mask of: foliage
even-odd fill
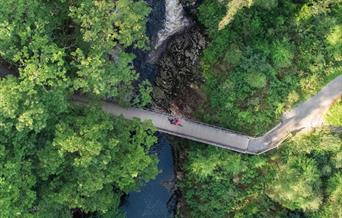
[[[283,1],[254,1],[252,6],[239,11],[229,25],[218,31],[217,26],[226,13],[220,2],[206,0],[199,6],[198,17],[201,23],[207,28],[209,43],[201,59],[201,67],[205,81],[202,88],[208,97],[208,101],[195,114],[204,121],[254,135],[259,135],[271,128],[281,117],[284,111],[290,108],[294,104],[315,94],[322,86],[335,77],[341,74],[340,59],[341,33],[340,29],[341,15],[341,3],[334,1],[319,1],[311,0],[300,3],[295,3],[289,0]],[[228,4],[234,4],[230,0]]]
[[[253,216],[266,217],[272,215],[272,209],[268,206],[273,203],[265,196],[266,187],[263,181],[272,175],[267,174],[267,164],[263,158],[256,156],[252,157],[242,156],[236,153],[224,152],[217,148],[207,147],[195,145],[190,147],[184,169],[186,176],[184,181],[181,181],[181,190],[185,193],[184,197],[186,202],[185,208],[181,208],[188,211],[181,211],[180,217],[235,217],[233,216],[242,217]],[[279,216],[285,211],[278,211]]]
[[[6,148],[3,142],[0,145],[0,193],[1,199],[0,203],[1,211],[1,217],[34,217],[28,213],[36,199],[36,192],[34,191],[34,187],[36,184],[36,179],[33,173],[32,165],[30,161],[26,160],[23,150],[24,147],[30,145],[31,142],[27,140],[25,144],[23,141],[14,143],[12,148]]]
[[[134,100],[134,104],[139,107],[143,107],[151,103],[152,99],[151,92],[152,94],[153,89],[151,83],[146,80],[139,85],[139,94]]]
[[[331,106],[331,107],[326,115],[325,120],[328,125],[330,125],[338,127],[338,126],[342,126],[342,100],[339,100]]]
[[[249,156],[206,146],[202,146],[192,143],[187,149],[187,161],[182,165],[186,176],[179,182],[184,195],[184,205],[178,213],[179,217],[294,217],[299,216],[336,217],[340,210],[340,179],[341,167],[335,163],[336,155],[340,155],[342,151],[342,137],[323,129],[308,134],[296,136],[282,144],[279,150],[260,156]]]
[[[246,82],[253,88],[263,88],[265,87],[267,82],[266,80],[266,76],[263,74],[256,73],[252,73],[248,75],[249,76],[245,78]]]
[[[327,36],[326,39],[329,45],[328,48],[332,54],[333,58],[337,61],[341,61],[342,59],[342,26],[341,24],[337,24],[331,28],[330,32]]]
[[[101,217],[117,217],[122,215],[118,208],[122,194],[136,189],[143,183],[151,179],[158,173],[156,156],[149,155],[149,148],[156,142],[155,129],[152,124],[138,120],[128,121],[120,117],[113,118],[101,111],[100,107],[92,102],[89,107],[73,106],[70,102],[70,96],[81,92],[91,97],[115,97],[120,101],[133,102],[132,81],[138,77],[132,67],[133,55],[125,52],[125,48],[132,46],[146,49],[145,21],[150,10],[143,1],[122,0],[114,1],[101,1],[79,0],[73,1],[7,0],[1,2],[0,13],[0,59],[18,70],[18,77],[8,76],[0,79],[0,218],[15,217],[72,217],[73,213]],[[147,104],[149,87],[143,82],[141,104]]]
[[[288,67],[291,65],[294,55],[292,51],[291,44],[287,41],[283,41],[275,41],[272,46],[271,50],[273,51],[272,54],[272,61],[274,65],[277,69]]]
[[[55,128],[55,136],[46,146],[37,150],[37,167],[38,177],[45,182],[39,190],[39,195],[41,199],[37,206],[44,212],[57,205],[61,208],[78,208],[85,212],[92,212],[96,211],[101,214],[105,214],[110,210],[115,210],[119,205],[119,201],[122,191],[127,192],[132,189],[136,189],[141,182],[146,181],[154,177],[157,171],[155,157],[149,157],[145,155],[148,151],[151,145],[155,143],[156,138],[148,133],[153,129],[151,124],[147,124],[141,125],[137,119],[132,122],[128,122],[122,119],[111,120],[106,114],[98,112],[99,108],[91,108],[86,110],[74,109],[73,115],[65,116],[64,120],[58,123]],[[44,204],[49,201],[49,205]]]
[[[314,0],[300,1],[255,0],[251,1],[216,1],[204,0],[198,10],[198,18],[207,30],[209,43],[201,58],[201,68],[205,79],[202,87],[209,100],[197,111],[196,116],[201,120],[255,135],[261,134],[270,129],[281,117],[284,111],[290,108],[296,103],[314,94],[330,80],[341,74],[340,59],[341,54],[340,41],[341,6],[340,1],[318,1]],[[341,202],[342,136],[327,129],[321,129],[309,133],[296,136],[284,142],[278,150],[259,156],[248,156],[193,143],[185,147],[187,158],[183,164],[184,178],[179,180],[180,188],[184,195],[183,204],[177,216],[181,217],[341,217]],[[340,102],[331,108],[326,119],[330,125],[340,126]],[[222,7],[226,3],[227,8]]]
[[[225,16],[223,17],[218,26],[220,31],[222,29],[232,21],[234,17],[241,8],[245,7],[249,7],[252,5],[253,1],[254,0],[230,0],[229,2],[228,0],[227,8],[228,8]]]
[[[289,158],[285,164],[278,166],[278,170],[277,176],[270,185],[270,189],[268,192],[268,196],[272,199],[278,202],[282,205],[292,210],[299,209],[306,211],[314,210],[318,210],[322,200],[322,197],[320,192],[319,175],[320,177],[317,167],[317,165],[312,159],[300,157],[302,158]]]
[[[146,41],[144,21],[150,11],[142,1],[133,2],[132,0],[104,1],[96,1],[89,0],[83,1],[70,7],[70,16],[76,24],[80,26],[83,42],[80,40],[80,47],[71,53],[74,60],[72,63],[74,68],[78,69],[77,74],[78,78],[75,81],[74,88],[83,92],[90,92],[102,96],[125,96],[127,93],[118,93],[121,91],[131,94],[130,83],[137,78],[135,73],[132,68],[132,62],[134,57],[130,54],[126,54],[120,47],[118,49],[118,54],[115,53],[114,62],[107,58],[108,54],[115,46],[119,46],[127,47],[133,45],[142,48],[146,48]],[[114,9],[117,13],[112,13]]]
[[[231,23],[239,11],[246,7],[250,7],[253,5],[258,6],[263,9],[270,10],[278,6],[278,0],[227,0],[228,3],[226,3],[227,7],[227,10],[225,15],[219,23],[218,25],[218,29],[221,30]],[[227,1],[221,0],[217,1],[221,3],[226,2]]]
[[[133,56],[124,52],[124,48],[132,45],[141,48],[146,48],[145,20],[150,10],[143,1],[134,2],[130,0],[107,1],[74,1],[70,2],[62,1],[55,2],[25,1],[18,1],[8,0],[1,9],[0,26],[0,55],[13,64],[27,65],[26,60],[49,61],[50,66],[46,63],[41,63],[40,67],[50,67],[39,72],[39,78],[43,79],[48,75],[42,75],[45,71],[57,66],[61,69],[53,69],[59,72],[54,76],[62,76],[67,73],[71,87],[75,90],[102,96],[123,96],[131,94],[131,82],[138,77],[132,68]],[[108,54],[115,46],[118,51],[114,58],[110,60]],[[32,69],[33,65],[29,65],[32,71],[37,69]],[[67,82],[64,78],[59,81]],[[52,19],[46,20],[46,16]]]
[[[342,215],[342,206],[341,208],[342,202],[342,174],[340,173],[336,173],[328,182],[328,187],[327,191],[329,195],[327,204],[324,207],[322,211],[318,213],[318,217],[325,217],[323,218],[332,217],[341,217]]]

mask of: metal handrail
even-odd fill
[[[180,117],[185,121],[195,123],[199,125],[205,126],[216,129],[221,131],[235,134],[250,138],[254,138],[250,136],[249,136],[237,131],[232,130],[217,126],[205,123],[199,121],[193,120],[184,117]],[[164,111],[156,111],[152,109],[145,109],[135,108],[136,110],[147,111],[160,115],[162,115],[170,117],[177,117],[177,116],[163,112]]]
[[[194,120],[189,119],[185,117],[180,117],[184,120],[195,123],[199,125],[210,127],[221,131],[235,134],[243,136],[250,138],[248,139],[255,138],[250,136],[249,136],[237,131],[221,127],[209,124]],[[177,116],[170,114],[169,114],[165,112],[160,110],[158,111],[148,108],[135,108],[133,109],[143,111],[147,111],[160,115],[162,115],[170,117],[177,117]],[[112,103],[116,103],[115,100],[106,98],[106,101]]]
[[[248,148],[248,144],[250,139],[248,139],[247,145],[247,149],[242,149],[226,144],[224,144],[205,139],[200,138],[183,134],[169,130],[165,129],[159,128],[160,131],[166,133],[176,136],[179,136],[188,139],[207,144],[215,145],[214,146],[223,148],[231,150],[242,153],[251,154],[258,154],[255,152],[249,151]]]

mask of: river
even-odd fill
[[[159,160],[158,167],[160,171],[159,175],[153,180],[144,185],[138,192],[133,192],[129,193],[123,202],[122,208],[126,213],[127,218],[166,218],[174,216],[175,209],[177,200],[175,196],[175,173],[172,146],[163,134],[158,134],[159,142],[152,147],[152,152],[158,156]],[[180,31],[189,24],[188,19],[183,16],[183,10],[181,5],[178,0],[167,0],[163,1],[157,0],[146,0],[152,9],[147,25],[147,34],[149,37],[152,50],[148,52],[131,48],[131,50],[136,56],[134,63],[134,67],[140,75],[140,80],[148,79],[153,85],[159,68],[153,63],[158,59],[163,49],[163,46],[169,37]]]
[[[158,156],[159,160],[158,168],[162,171],[155,179],[150,181],[141,188],[139,192],[130,192],[124,202],[123,208],[126,213],[127,218],[165,218],[172,217],[174,212],[175,207],[175,203],[172,198],[173,194],[175,178],[174,165],[173,159],[172,148],[170,144],[167,139],[163,136],[159,134],[159,141],[152,149],[152,153],[154,153]]]

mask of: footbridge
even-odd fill
[[[332,103],[341,97],[342,93],[342,74],[329,83],[314,96],[302,103],[298,104],[295,108],[290,111],[285,113],[280,123],[261,137],[253,137],[235,132],[231,130],[194,121],[187,119],[181,119],[182,126],[171,125],[168,119],[170,115],[160,112],[153,111],[134,108],[125,108],[111,102],[102,102],[102,109],[106,112],[114,116],[122,116],[128,119],[139,118],[142,120],[151,120],[155,127],[161,132],[187,139],[243,153],[254,154],[260,154],[275,148],[279,146],[291,133],[300,130],[313,128],[323,124],[324,116]],[[75,96],[74,100],[79,103],[83,104],[87,104],[87,99],[80,96]]]

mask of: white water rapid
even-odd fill
[[[169,37],[177,32],[181,30],[190,23],[188,19],[184,16],[184,11],[182,6],[179,0],[165,0],[165,20],[163,28],[158,33],[156,44],[155,43],[154,49],[157,49],[162,43],[164,41]]]

